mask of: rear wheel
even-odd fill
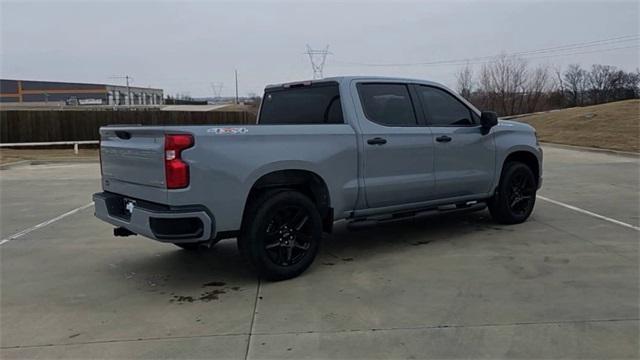
[[[292,278],[304,272],[312,263],[318,251],[322,235],[322,222],[317,209],[311,200],[299,192],[286,190],[267,192],[249,205],[238,241],[239,249],[255,268],[261,276],[273,280],[282,280]]]
[[[515,224],[524,222],[530,215],[534,207],[535,203],[537,187],[536,180],[532,170],[526,164],[519,162],[508,162],[504,166],[496,193],[488,203],[490,212],[494,220],[504,224]]]

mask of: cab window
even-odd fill
[[[425,110],[425,115],[428,125],[433,126],[471,126],[476,124],[475,116],[469,108],[453,96],[444,90],[429,86],[417,86],[416,90],[419,97]]]
[[[288,124],[344,124],[339,92],[338,84],[334,82],[329,83],[320,83],[307,86],[269,89],[265,92],[259,119],[259,123],[265,125]]]
[[[417,121],[412,102],[407,85],[403,84],[383,83],[362,83],[358,85],[358,92],[365,115],[369,120],[382,125],[394,127],[395,126],[417,126]]]

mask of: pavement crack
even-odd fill
[[[122,339],[100,340],[79,342],[75,342],[52,344],[43,344],[23,345],[1,346],[0,349],[16,349],[37,348],[50,347],[84,345],[101,344],[118,343],[123,343],[145,341],[153,341],[176,340],[198,338],[218,337],[235,336],[245,336],[249,334],[245,333],[223,333],[221,334],[206,334],[200,335],[178,336],[155,337],[128,339]]]
[[[498,323],[474,324],[465,325],[463,324],[449,324],[431,325],[417,326],[376,328],[335,330],[319,331],[312,330],[306,331],[272,332],[254,332],[253,335],[265,336],[276,335],[312,334],[335,334],[361,332],[389,331],[410,330],[423,330],[436,329],[459,328],[473,328],[496,327],[522,326],[541,325],[583,324],[592,323],[619,322],[636,321],[640,321],[640,318],[622,318],[620,319],[600,319],[578,320],[551,321],[531,322],[524,322],[506,323],[502,324]]]
[[[542,220],[536,219],[535,221],[547,226],[555,230],[566,234],[578,240],[585,241],[589,243],[595,247],[600,249],[604,253],[608,254],[615,255],[624,259],[635,263],[635,260],[629,258],[623,255],[613,251],[608,250],[607,248],[599,244],[597,244],[590,240],[582,237],[566,230],[555,226]]]
[[[261,280],[262,279],[258,278],[258,284],[257,286],[255,298],[253,310],[253,314],[251,320],[248,337],[247,341],[247,345],[244,359],[247,360],[248,358],[251,345],[252,336],[254,332],[254,326],[256,314],[257,313],[258,303],[261,298],[260,294],[261,288]]]
[[[217,337],[240,336],[249,336],[249,339],[245,355],[245,360],[248,355],[250,347],[250,340],[253,335],[264,336],[290,335],[301,334],[335,334],[384,331],[419,330],[459,328],[507,327],[512,326],[549,325],[599,323],[617,322],[640,321],[640,318],[618,318],[616,319],[596,319],[574,320],[530,322],[498,323],[472,324],[446,324],[417,326],[355,329],[351,329],[318,331],[314,330],[304,331],[270,332],[253,332],[253,319],[250,333],[232,333],[179,336],[155,337],[143,338],[102,340],[53,344],[18,345],[12,346],[1,346],[0,349],[6,350],[11,349],[41,348],[48,347],[68,346],[132,342],[147,341],[159,341]],[[256,313],[254,309],[254,318]]]

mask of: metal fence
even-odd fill
[[[93,141],[99,139],[98,129],[102,126],[120,124],[161,125],[198,125],[221,124],[248,124],[255,123],[255,115],[247,112],[227,112],[223,111],[205,112],[164,111],[154,110],[130,111],[38,111],[4,110],[0,113],[0,143],[16,143]]]

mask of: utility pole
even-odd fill
[[[124,79],[126,80],[127,98],[127,104],[125,105],[131,105],[131,94],[129,81],[134,79],[128,75],[122,75],[120,76],[113,76],[109,78],[116,79]]]
[[[238,89],[238,73],[236,68],[235,73],[235,103],[238,104],[239,104]]]
[[[327,55],[332,54],[328,50],[330,45],[328,45],[322,50],[314,50],[307,44],[306,46],[307,50],[306,54],[308,55],[310,60],[313,72],[313,79],[319,79],[323,78],[323,70],[326,60]]]

